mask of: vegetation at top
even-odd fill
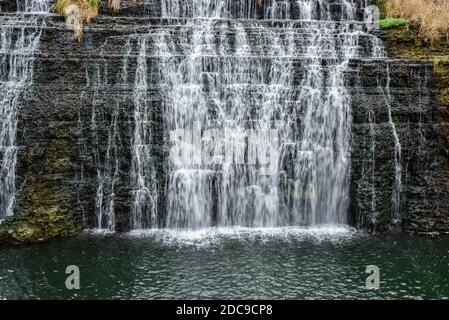
[[[376,0],[376,4],[382,9],[382,18],[380,25],[382,29],[389,29],[397,27],[409,25],[411,23],[418,26],[420,35],[425,38],[433,40],[438,39],[444,34],[449,38],[449,0]],[[92,19],[98,15],[100,3],[101,0],[57,0],[55,12],[66,18],[66,22],[73,27],[76,37],[80,40],[83,34],[83,27],[84,23],[90,23]],[[120,4],[121,0],[107,0],[107,5],[111,10],[116,11],[120,10]],[[262,6],[265,0],[255,0],[258,6]],[[131,0],[130,1],[135,2],[138,0]]]
[[[409,21],[415,25],[418,26],[420,35],[427,39],[434,40],[438,39],[443,35],[449,36],[449,0],[376,0],[377,5],[381,7],[384,20],[381,20],[381,27],[385,29],[406,25],[408,25],[407,21]]]
[[[60,15],[65,17],[68,25],[72,26],[75,32],[75,35],[80,41],[83,35],[83,29],[84,23],[90,23],[93,18],[97,16],[99,12],[100,0],[58,0],[55,7],[55,12]],[[108,0],[108,6],[111,10],[116,11],[120,10],[120,0]],[[135,2],[138,0],[131,0],[131,2]]]

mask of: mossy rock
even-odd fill
[[[4,242],[16,244],[44,241],[55,237],[76,235],[81,232],[81,224],[78,218],[72,215],[75,204],[70,184],[71,178],[70,155],[71,144],[69,139],[55,139],[47,143],[43,149],[37,148],[28,148],[24,158],[27,164],[26,179],[18,196],[15,216],[7,219],[0,227],[0,243]],[[45,164],[37,172],[33,171],[33,165],[40,158],[45,158]]]
[[[81,232],[80,225],[66,217],[59,215],[54,212],[48,212],[44,215],[34,215],[30,217],[17,217],[3,223],[0,229],[0,243],[10,243],[14,244],[39,242],[48,240],[52,238],[64,236],[70,236],[75,235]]]

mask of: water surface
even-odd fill
[[[135,232],[123,235],[94,233],[87,233],[75,238],[55,240],[44,244],[0,248],[0,298],[9,299],[19,298],[58,299],[116,298],[129,299],[228,299],[314,299],[319,298],[342,299],[351,298],[360,299],[373,298],[380,299],[403,298],[427,299],[432,298],[449,298],[449,260],[447,238],[424,238],[401,235],[371,235],[342,228],[324,227],[303,229],[288,228],[268,229],[208,229],[192,232],[157,231]],[[81,289],[72,291],[65,289],[65,270],[68,265],[78,265],[81,273]],[[365,281],[368,276],[365,272],[368,265],[378,265],[381,274],[380,291],[366,290]]]

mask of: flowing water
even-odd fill
[[[121,139],[118,127],[119,107],[120,101],[118,101],[111,107],[107,108],[107,111],[104,110],[105,107],[98,91],[109,85],[103,79],[107,79],[107,74],[101,74],[107,72],[107,68],[102,68],[97,63],[94,68],[95,72],[92,84],[88,78],[87,87],[94,90],[92,105],[93,105],[91,117],[91,130],[94,149],[93,155],[96,169],[97,169],[97,180],[98,184],[96,192],[96,228],[114,230],[115,226],[115,186],[119,178],[119,149],[121,145]],[[103,155],[100,146],[103,142],[100,136],[101,132],[98,128],[98,123],[108,123],[107,130],[107,147]],[[112,114],[110,119],[105,115],[112,110]]]
[[[135,84],[135,126],[133,160],[135,193],[133,211],[133,227],[146,228],[163,225],[169,228],[195,229],[213,226],[230,226],[267,227],[292,225],[345,224],[347,219],[350,166],[351,120],[351,98],[345,85],[345,71],[351,58],[384,58],[384,52],[378,38],[366,32],[366,26],[357,21],[357,12],[361,10],[355,2],[344,0],[330,2],[323,0],[293,2],[271,0],[266,2],[263,13],[258,12],[257,5],[244,1],[193,0],[189,1],[162,0],[162,16],[179,21],[177,25],[148,35],[139,40],[141,49]],[[170,137],[172,149],[166,188],[167,202],[163,215],[157,211],[153,159],[147,149],[152,140],[149,131],[142,126],[150,114],[142,100],[142,87],[146,87],[146,68],[144,56],[154,48],[150,54],[160,58],[161,85],[165,112],[165,128]],[[337,4],[341,9],[338,16],[332,15]],[[263,14],[263,19],[255,20],[257,14]]]
[[[21,0],[17,0],[17,6],[21,12],[34,13],[47,13],[49,12],[52,5],[50,0],[27,0],[23,1]]]
[[[146,39],[139,39],[139,53],[137,61],[137,68],[135,77],[134,98],[134,132],[132,144],[133,148],[132,153],[132,184],[135,189],[133,193],[132,218],[132,227],[136,229],[148,228],[156,226],[157,194],[154,163],[152,156],[152,146],[155,142],[152,138],[152,134],[150,118],[151,116],[149,103],[147,95],[148,88],[147,77],[146,46]]]
[[[123,54],[123,67],[119,76],[123,87],[133,78],[133,124],[130,178],[130,223],[132,230],[162,227],[180,229],[198,229],[216,226],[271,227],[280,226],[310,226],[324,224],[346,225],[348,211],[351,140],[351,97],[347,88],[346,73],[351,59],[385,58],[385,54],[380,40],[369,32],[361,14],[371,1],[334,0],[265,1],[262,9],[253,0],[161,0],[162,17],[168,24],[163,28],[155,28],[150,34],[135,34],[127,39]],[[18,1],[19,10],[28,14],[2,17],[1,30],[2,73],[0,154],[2,158],[0,181],[0,219],[13,214],[15,199],[15,173],[17,153],[16,136],[20,95],[32,81],[34,54],[39,44],[42,22],[34,14],[49,12],[52,2],[45,0]],[[86,86],[81,96],[92,100],[90,136],[79,139],[91,139],[94,149],[81,157],[92,155],[96,171],[95,212],[94,228],[116,230],[116,185],[121,181],[122,133],[119,126],[122,101],[116,101],[111,114],[108,106],[103,103],[102,89],[108,86],[107,63],[96,62],[86,68]],[[392,197],[392,222],[399,223],[401,219],[401,197],[402,179],[401,146],[390,108],[391,98],[388,79],[379,85],[389,110],[389,121],[395,141],[395,175]],[[154,156],[161,144],[154,135],[154,106],[148,92],[157,87],[162,100],[164,147],[171,147],[171,153],[164,160],[167,164],[166,179],[158,179],[159,158]],[[109,122],[108,132],[101,132],[100,125]],[[136,67],[131,63],[137,47]],[[78,130],[83,131],[80,113]],[[93,226],[88,221],[84,212],[86,226]],[[82,164],[80,175],[82,182],[84,173]],[[149,65],[149,58],[158,63]],[[108,147],[103,148],[103,137]]]
[[[33,75],[34,54],[38,47],[42,29],[43,21],[35,16],[21,15],[20,14],[1,17],[0,24],[0,159],[1,163],[0,174],[0,220],[13,214],[16,192],[16,167],[18,147],[16,143],[17,122],[21,95],[31,83]],[[33,13],[48,12],[49,8],[48,2],[43,0],[26,1],[24,5],[17,6],[21,12]]]
[[[401,210],[401,200],[402,178],[402,149],[399,137],[396,129],[396,125],[392,116],[391,108],[391,104],[390,83],[391,82],[390,75],[390,71],[387,63],[386,68],[387,79],[383,95],[387,106],[388,112],[388,116],[389,124],[391,127],[394,140],[394,166],[395,170],[394,175],[394,181],[392,195],[392,200],[391,219],[393,224],[400,224],[402,219]]]

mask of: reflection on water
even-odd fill
[[[90,233],[71,239],[57,240],[41,245],[0,248],[0,298],[117,298],[144,299],[253,298],[258,299],[373,298],[449,298],[449,260],[447,239],[432,239],[398,235],[373,236],[341,227],[322,227],[305,229],[289,228],[249,230],[244,228],[212,229],[192,232],[163,230],[135,232],[123,235]],[[65,289],[65,268],[69,265],[78,265],[81,271],[81,290],[71,291]],[[374,291],[365,289],[366,271],[367,265],[378,265],[381,275],[380,290]]]

